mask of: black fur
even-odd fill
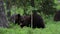
[[[60,21],[60,10],[58,11],[57,11],[54,17],[54,21]]]
[[[24,18],[24,20],[21,26],[22,26],[25,27],[23,26],[31,27],[31,17],[32,17],[32,28],[45,28],[45,25],[43,20],[41,16],[37,14],[36,10],[33,10],[33,12],[32,16],[31,15],[29,16],[24,16],[23,20]]]
[[[37,14],[37,10],[33,10],[33,16],[32,14],[33,20],[33,28],[37,28],[35,27],[40,28],[45,28],[45,25],[43,19],[40,15]]]
[[[15,14],[10,17],[10,21],[16,24],[20,25],[21,19],[21,15],[19,14]]]

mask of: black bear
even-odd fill
[[[37,14],[37,10],[33,10],[32,12],[33,12],[32,16],[30,15],[30,16],[24,16],[23,20],[24,19],[24,21],[21,26],[27,26],[27,27],[31,27],[32,26],[32,28],[45,28],[45,25],[44,22],[41,16]],[[32,17],[32,18],[31,17]],[[31,22],[32,21],[32,22]]]
[[[19,23],[22,25],[19,26],[24,27],[25,26],[30,27],[29,24],[31,23],[30,16],[28,16],[24,15],[23,17],[22,15],[22,20],[21,21],[23,22]]]
[[[33,20],[32,23],[33,24],[32,27],[35,28],[45,28],[45,25],[43,19],[40,15],[37,14],[37,10],[33,10],[32,13],[33,13],[31,17],[33,17],[32,20]]]
[[[57,11],[54,17],[54,21],[60,21],[60,10],[58,11]]]
[[[10,17],[10,21],[15,23],[16,24],[20,25],[21,19],[21,15],[19,14],[15,14]]]

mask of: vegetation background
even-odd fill
[[[21,28],[19,25],[16,24],[15,26],[13,23],[11,23],[9,28],[0,28],[0,34],[60,34],[60,21],[59,22],[56,22],[53,20],[54,19],[55,11],[60,10],[60,3],[58,1],[60,1],[60,0],[49,0],[49,1],[48,0],[34,0],[35,3],[35,7],[31,7],[30,2],[31,0],[14,0],[12,1],[12,0],[3,0],[4,1],[4,8],[5,8],[5,12],[7,16],[7,18],[10,17],[11,15],[13,15],[13,14],[18,14],[18,13],[22,15],[26,14],[26,15],[29,15],[32,10],[32,9],[38,9],[39,10],[39,13],[38,14],[41,15],[43,18],[45,23],[45,22],[46,28],[42,29],[40,28],[33,29],[29,27],[24,27],[24,28]],[[41,10],[46,8],[46,10]],[[8,5],[8,1],[10,4]],[[51,5],[48,4],[50,2]],[[43,3],[40,2],[43,1]],[[52,8],[49,8],[49,7],[52,7]],[[49,10],[47,11],[47,9]],[[44,4],[45,1],[45,4]],[[55,11],[52,10],[55,10]],[[47,11],[47,12],[44,11]],[[47,6],[49,6],[47,7]],[[42,7],[44,7],[42,8]],[[32,0],[33,1],[33,0]],[[51,1],[51,2],[50,1]],[[6,4],[7,3],[7,4]],[[43,4],[43,5],[42,4]],[[53,7],[52,6],[53,6]],[[47,13],[48,12],[48,13]]]

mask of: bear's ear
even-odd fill
[[[17,16],[21,17],[20,13],[19,15],[18,13]]]

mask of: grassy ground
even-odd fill
[[[20,26],[19,25],[15,25],[11,24],[10,27],[12,28],[0,28],[0,34],[60,34],[60,22],[57,22],[53,21],[53,17],[51,16],[48,18],[46,18],[43,16],[45,22],[45,26],[47,26],[43,29],[39,28],[33,29],[28,27],[20,28]],[[13,11],[18,11],[16,13],[20,13],[21,15],[24,15],[22,14],[21,13],[23,13],[23,9],[15,9],[11,8],[14,10],[12,10],[11,11],[13,15],[14,13]],[[59,6],[58,4],[57,9],[60,9],[60,5]]]
[[[7,29],[8,28],[0,28],[0,34],[60,34],[60,22],[56,22],[52,20],[54,19],[51,17],[49,18],[44,19],[45,21],[46,28],[43,29],[39,28],[34,29],[27,27],[21,28],[17,25],[12,25],[12,23],[10,27],[12,27]]]

